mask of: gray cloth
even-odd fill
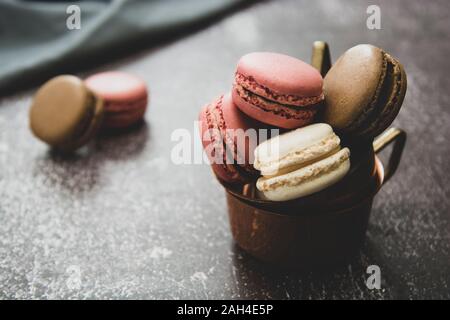
[[[8,88],[17,88],[30,81],[38,81],[44,77],[63,72],[76,72],[78,67],[98,62],[104,58],[124,54],[139,46],[148,46],[178,34],[203,22],[210,20],[224,12],[233,8],[241,0],[121,0],[62,2],[34,2],[3,0],[0,4],[0,92]],[[81,10],[81,30],[71,30],[67,28],[66,21],[70,15],[66,11],[70,4],[77,4]]]

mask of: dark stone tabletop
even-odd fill
[[[102,70],[117,69],[138,74],[147,81],[151,91],[151,100],[144,125],[120,135],[102,135],[75,156],[67,158],[50,152],[46,146],[33,138],[28,128],[27,112],[34,89],[0,98],[0,298],[39,299],[70,298],[217,299],[225,298],[334,299],[450,298],[450,142],[450,77],[446,74],[450,69],[450,3],[446,1],[375,1],[381,7],[381,30],[369,30],[366,26],[368,1],[274,1],[258,3],[245,8],[208,27],[179,39],[84,72],[80,77]],[[235,64],[240,56],[251,51],[277,51],[310,60],[312,42],[323,39],[329,43],[334,60],[349,47],[359,43],[372,43],[385,49],[400,59],[407,71],[409,88],[403,107],[394,125],[407,131],[408,140],[398,172],[376,196],[365,244],[359,257],[347,266],[330,271],[303,273],[270,270],[247,256],[234,245],[229,229],[224,190],[215,179],[207,165],[173,165],[169,158],[175,143],[170,136],[176,128],[186,128],[198,144],[194,126],[200,107],[230,88]],[[382,290],[369,290],[366,286],[366,267],[374,264],[381,268]]]

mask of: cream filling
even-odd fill
[[[336,183],[344,177],[348,172],[350,168],[350,160],[348,159],[339,165],[335,170],[323,173],[312,179],[306,181],[299,185],[295,186],[287,186],[264,192],[258,193],[264,195],[264,199],[267,199],[273,201],[285,201],[310,195],[316,192],[318,192]]]
[[[268,192],[276,190],[281,187],[294,187],[325,175],[337,170],[341,167],[345,168],[345,174],[350,167],[350,151],[347,147],[337,152],[326,158],[285,174],[272,177],[262,177],[258,179],[256,185],[259,191]]]
[[[306,106],[318,103],[325,99],[323,93],[319,95],[315,96],[302,96],[291,94],[286,94],[276,93],[275,91],[257,83],[253,77],[247,77],[240,73],[236,72],[235,77],[235,83],[240,87],[252,93],[261,97],[265,97],[265,99],[284,105],[288,107],[299,107]]]
[[[293,150],[279,158],[273,159],[275,160],[264,161],[257,157],[256,158],[254,164],[255,168],[261,171],[261,175],[266,176],[271,176],[284,174],[293,171],[297,170],[330,155],[339,151],[340,141],[339,137],[333,133],[327,137],[309,146]]]

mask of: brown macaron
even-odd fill
[[[371,139],[383,132],[393,121],[399,112],[406,92],[407,84],[407,78],[403,67],[399,61],[381,49],[367,44],[360,44],[346,51],[335,63],[324,78],[325,107],[323,120],[341,133],[351,137]]]
[[[33,99],[29,115],[30,119],[30,127],[35,136],[52,147],[64,151],[72,151],[86,144],[96,132],[100,125],[103,115],[103,104],[102,100],[89,90],[81,79],[70,75],[60,75],[46,82],[36,93]]]

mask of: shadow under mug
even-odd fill
[[[277,202],[259,199],[253,195],[238,191],[223,183],[226,190],[227,203],[232,235],[238,246],[256,258],[274,265],[292,268],[305,268],[334,265],[346,262],[358,252],[364,241],[374,197],[381,188],[394,174],[400,161],[407,135],[403,130],[391,128],[378,137],[364,152],[365,156],[358,158],[357,169],[347,186],[337,184],[314,195],[288,202]],[[377,155],[382,150],[393,142],[393,148],[387,166],[383,166]],[[338,197],[332,196],[339,193]]]

